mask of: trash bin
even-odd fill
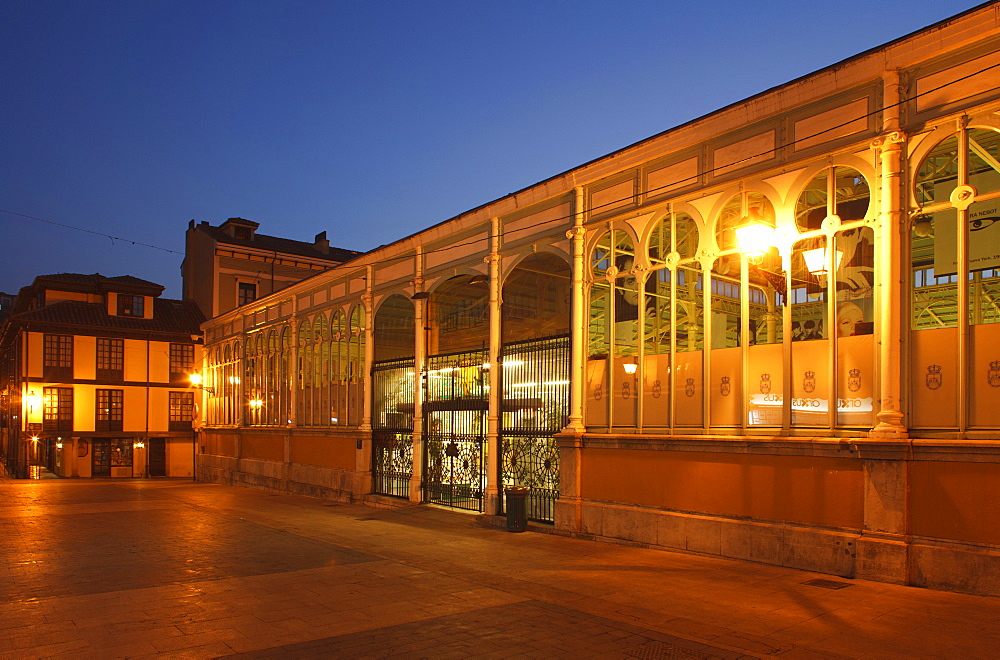
[[[507,527],[509,532],[524,532],[527,528],[526,499],[528,493],[528,489],[523,487],[514,486],[505,488],[506,500]]]

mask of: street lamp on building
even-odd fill
[[[203,385],[203,376],[199,373],[193,373],[189,375],[189,379],[192,385],[198,389],[205,391],[214,396],[215,392],[214,389]]]
[[[750,263],[758,264],[762,261],[765,254],[771,249],[775,231],[774,223],[760,214],[752,213],[744,217],[740,224],[735,229],[735,233],[741,251],[747,258]]]
[[[40,397],[35,391],[31,391],[26,395],[26,399],[28,406],[28,410],[29,414],[32,414],[35,407],[38,405]]]

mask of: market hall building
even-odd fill
[[[505,514],[504,490],[515,485],[528,488],[528,517],[564,533],[751,560],[844,576],[1000,595],[1000,6],[992,2],[675,128],[491,202],[207,321],[202,422],[198,426],[198,478],[385,506],[424,502],[496,516]]]

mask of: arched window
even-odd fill
[[[312,326],[308,319],[303,319],[300,324],[298,330],[298,362],[297,425],[310,425],[314,424],[312,415],[313,403],[313,362],[314,344]]]
[[[330,411],[331,407],[330,397],[331,391],[330,358],[330,347],[327,317],[321,313],[315,317],[313,326],[314,338],[312,351],[314,380],[313,389],[315,397],[315,405],[313,413],[313,423],[328,427],[331,423]]]
[[[331,392],[330,423],[334,425],[347,425],[347,363],[348,335],[344,313],[338,310],[332,313],[330,327],[330,358]]]
[[[570,268],[564,259],[549,253],[539,253],[527,257],[515,267],[503,284],[501,315],[502,343],[507,344],[518,341],[566,335],[570,333]]]
[[[363,410],[363,397],[365,373],[365,311],[363,305],[355,305],[350,315],[349,330],[348,361],[348,409],[348,424],[353,426],[360,425]]]
[[[376,362],[414,357],[415,336],[414,319],[414,304],[404,296],[396,294],[388,297],[379,307],[374,320],[373,338],[375,342],[374,349],[374,358]]]
[[[594,245],[591,255],[593,282],[590,287],[589,306],[589,333],[588,342],[590,357],[588,364],[587,423],[592,426],[605,426],[609,424],[635,426],[635,393],[634,386],[638,354],[640,307],[634,242],[628,232],[615,229],[602,234]],[[609,407],[628,393],[628,405],[618,406],[620,414],[613,419],[608,417]],[[626,362],[630,365],[627,380],[618,374],[619,369],[623,374]],[[617,390],[615,382],[622,384]]]
[[[916,170],[914,195],[917,205],[910,222],[910,282],[911,428],[1000,428],[1000,388],[980,386],[984,379],[990,384],[994,371],[993,348],[1000,343],[1000,131],[989,128],[964,128],[942,140],[925,155]],[[960,383],[965,382],[968,399],[959,401]]]

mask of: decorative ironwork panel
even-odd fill
[[[482,350],[429,357],[425,385],[424,428],[424,499],[432,503],[474,511],[482,511],[486,470],[485,455],[486,417],[488,402],[487,353]]]
[[[527,518],[551,523],[554,519],[554,503],[558,497],[559,487],[559,456],[557,443],[553,435],[523,437],[504,435],[501,439],[501,459],[502,471],[501,480],[505,487],[515,485],[529,489],[526,500]]]
[[[504,345],[501,352],[503,397],[501,411],[499,482],[502,487],[520,486],[528,489],[526,504],[528,519],[546,522],[554,521],[554,506],[559,490],[559,456],[555,436],[568,422],[569,405],[570,339],[567,335]]]
[[[372,439],[372,460],[373,492],[380,494],[403,498],[408,498],[413,464],[413,442],[412,433],[401,433],[375,430]]]
[[[483,498],[485,470],[484,459],[484,438],[477,434],[468,435],[444,433],[436,433],[428,436],[426,440],[425,484],[425,499],[432,503],[463,509],[477,511],[483,511]]]

